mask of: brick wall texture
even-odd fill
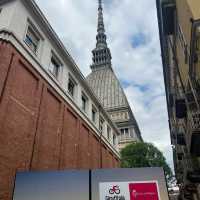
[[[17,51],[12,45],[4,41],[0,41],[0,200],[11,200],[14,186],[15,175],[17,171],[42,170],[86,169],[109,168],[119,167],[119,161],[106,145],[101,141],[100,137],[96,136],[88,126],[79,116],[38,73]]]

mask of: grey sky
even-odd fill
[[[144,139],[149,142],[153,143],[164,152],[168,162],[171,166],[173,165],[168,124],[167,112],[161,61],[156,10],[155,0],[104,0],[104,16],[106,32],[108,39],[108,44],[111,50],[113,59],[112,58],[113,67],[116,73],[123,85],[131,106],[138,122]],[[74,58],[83,73],[86,75],[91,71],[89,67],[92,61],[91,50],[95,47],[95,43],[97,20],[97,0],[58,0],[54,1],[44,0],[36,0],[36,1],[65,45],[68,50]]]

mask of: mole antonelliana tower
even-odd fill
[[[103,17],[103,11],[102,2],[103,1],[99,0],[98,11],[98,23],[96,40],[97,40],[96,44],[96,48],[92,51],[93,57],[93,63],[91,67],[92,72],[88,75],[87,80],[89,84],[92,88],[94,92],[101,102],[104,107],[111,117],[111,118],[116,124],[120,131],[120,135],[118,136],[119,144],[119,148],[121,148],[128,144],[132,142],[142,141],[141,134],[137,123],[133,113],[130,107],[125,94],[121,85],[113,70],[111,60],[112,58],[110,50],[107,45],[106,39],[107,39],[105,32]]]

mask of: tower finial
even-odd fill
[[[99,0],[99,8],[102,7],[102,0]]]
[[[111,54],[109,49],[107,46],[105,31],[104,25],[103,14],[102,0],[98,0],[98,21],[97,32],[96,41],[97,39],[96,48],[92,51],[93,55],[93,63],[91,67],[92,68],[94,69],[98,67],[99,66],[111,66]]]
[[[97,28],[98,34],[106,32],[105,31],[104,26],[103,15],[102,0],[99,0],[98,15],[98,27]]]

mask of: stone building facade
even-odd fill
[[[116,124],[120,132],[118,136],[119,145],[119,149],[121,149],[132,142],[142,141],[141,134],[137,123],[133,113],[128,102],[125,94],[119,80],[116,76],[113,69],[111,60],[112,58],[110,50],[107,45],[106,39],[107,37],[105,33],[104,23],[103,18],[103,11],[102,2],[103,1],[99,0],[98,13],[98,23],[96,40],[97,40],[96,44],[96,48],[92,51],[93,57],[93,63],[91,67],[92,72],[88,75],[87,80],[89,84],[94,91],[97,96],[105,109],[109,114],[114,123]]]
[[[0,200],[11,200],[16,172],[21,171],[79,169],[85,169],[110,168],[119,167],[120,160],[118,150],[118,146],[117,135],[119,135],[118,129],[90,88],[87,82],[74,61],[36,4],[33,0],[1,0],[0,3]],[[105,119],[102,123],[101,118]]]
[[[163,69],[165,81],[168,109],[170,130],[171,134],[171,141],[173,149],[175,171],[178,184],[180,188],[180,199],[190,199],[195,200],[200,199],[200,129],[200,49],[200,0],[157,0],[158,19],[159,25],[161,48],[162,53]]]

